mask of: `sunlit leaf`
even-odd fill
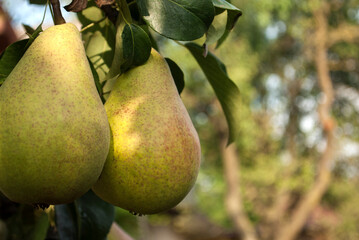
[[[242,14],[242,11],[236,7],[225,0],[212,0],[213,4],[216,8],[216,12],[220,12],[223,10],[227,10],[227,17],[226,28],[222,35],[218,40],[216,48],[217,48],[222,44],[229,34],[229,33],[234,27],[237,21]]]
[[[44,212],[43,212],[36,218],[35,222],[35,225],[34,225],[31,238],[32,240],[45,239],[47,234],[48,229],[50,224],[49,225],[49,220],[48,215]]]
[[[115,42],[115,36],[116,32],[115,28],[112,23],[107,19],[105,19],[105,16],[102,10],[97,7],[93,1],[89,1],[86,9],[76,14],[83,27],[92,26],[82,31],[82,37],[84,41],[86,53],[89,58],[93,64],[99,77],[100,81],[103,81],[110,68],[113,58],[114,54]]]
[[[216,43],[224,34],[226,30],[226,26],[227,14],[225,13],[220,14],[216,15],[206,35],[206,44],[210,45],[211,44]]]
[[[205,58],[203,55],[203,48],[195,43],[187,43],[185,46],[188,48],[197,61],[204,73],[212,87],[218,99],[221,104],[223,110],[226,117],[229,129],[229,135],[228,144],[234,141],[237,135],[238,131],[238,125],[240,110],[240,93],[237,87],[234,82],[230,79],[226,73],[224,64],[214,55],[210,51]]]

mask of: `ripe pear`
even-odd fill
[[[188,193],[196,180],[200,163],[200,145],[197,133],[186,110],[179,96],[169,68],[164,58],[153,49],[150,56],[145,64],[134,68],[121,75],[117,80],[105,105],[111,129],[112,137],[109,154],[103,171],[99,179],[93,187],[93,191],[102,199],[112,204],[139,214],[154,214],[171,208],[178,204]]]
[[[41,206],[52,204],[61,204],[71,202],[89,190],[101,174],[109,150],[110,138],[110,131],[106,113],[95,86],[93,77],[78,29],[70,23],[49,27],[33,42],[0,88],[0,190],[11,200],[16,202]]]

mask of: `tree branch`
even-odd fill
[[[306,194],[294,210],[292,215],[288,222],[282,227],[275,240],[290,240],[294,239],[303,227],[311,212],[319,203],[323,195],[329,186],[331,174],[330,169],[330,165],[334,157],[333,156],[335,144],[334,132],[335,126],[335,121],[330,115],[332,103],[334,99],[333,88],[329,73],[327,54],[327,41],[328,37],[327,26],[326,6],[325,4],[313,14],[316,21],[316,38],[314,43],[315,45],[315,63],[320,87],[324,96],[318,110],[322,126],[326,136],[326,147],[318,163],[318,176],[313,186]]]
[[[302,80],[296,79],[295,81],[288,85],[289,103],[288,105],[290,109],[287,110],[290,112],[289,119],[285,132],[286,144],[286,148],[289,154],[290,162],[285,168],[282,174],[281,178],[283,182],[291,181],[290,179],[298,168],[297,151],[295,136],[298,126],[298,115],[299,109],[295,102],[299,94],[302,84]],[[266,212],[265,216],[265,220],[266,224],[261,230],[261,235],[266,239],[272,239],[276,231],[273,231],[273,229],[280,229],[284,218],[292,202],[292,192],[288,184],[279,189],[279,192],[276,194],[273,205]]]
[[[328,32],[327,41],[327,46],[330,47],[337,43],[342,42],[346,42],[350,43],[359,42],[359,26],[357,25],[343,24],[338,27]]]
[[[243,240],[255,240],[257,239],[255,230],[252,224],[248,218],[243,207],[243,204],[240,192],[239,183],[239,177],[238,175],[239,169],[237,161],[238,161],[238,156],[236,150],[235,144],[231,144],[226,149],[226,138],[223,138],[221,150],[224,167],[224,172],[227,188],[227,192],[226,196],[225,201],[227,212],[230,217],[235,225],[236,232],[241,236],[243,236]]]

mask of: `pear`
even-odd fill
[[[196,179],[200,163],[200,145],[197,133],[185,108],[179,96],[169,68],[164,58],[153,49],[150,56],[145,64],[134,68],[121,75],[117,80],[105,105],[112,133],[112,140],[109,155],[106,161],[104,169],[99,179],[93,187],[93,191],[102,199],[112,204],[128,210],[133,213],[142,214],[152,214],[167,210],[175,206],[185,197],[192,187]]]
[[[12,201],[40,206],[68,203],[79,197],[89,190],[101,174],[109,150],[110,138],[110,130],[105,110],[97,92],[92,74],[78,29],[70,23],[49,27],[33,42],[0,88],[0,191]]]

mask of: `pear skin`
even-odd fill
[[[71,202],[88,191],[97,180],[101,173],[108,153],[110,141],[110,131],[106,113],[95,86],[93,77],[78,29],[70,23],[49,27],[34,41],[0,88],[0,191],[11,200],[16,202],[44,206],[52,204],[61,204]]]
[[[109,154],[103,171],[98,181],[93,187],[93,191],[102,199],[112,204],[139,214],[153,214],[167,210],[178,204],[187,194],[194,184],[199,170],[201,152],[198,136],[184,105],[179,96],[169,68],[164,58],[153,49],[150,57],[144,65],[133,68],[120,76],[115,84],[105,105],[112,133],[112,140]]]

